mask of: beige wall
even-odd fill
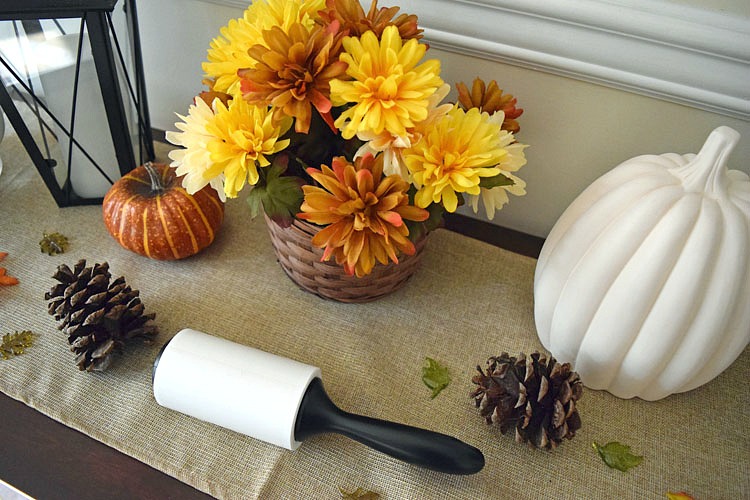
[[[595,84],[478,58],[432,49],[429,54],[442,60],[443,76],[446,82],[469,81],[476,75],[496,80],[508,91],[516,95],[525,112],[521,119],[520,140],[531,145],[527,152],[529,163],[519,173],[528,183],[526,197],[515,199],[495,217],[494,223],[544,237],[565,208],[590,182],[622,161],[638,154],[672,152],[697,152],[709,132],[718,125],[728,125],[739,131],[743,137],[730,162],[731,167],[750,173],[750,122],[724,116]],[[209,42],[229,19],[241,15],[242,9],[195,0],[161,0],[138,3],[149,103],[154,127],[173,130],[174,112],[185,113],[192,96],[202,89],[200,62],[204,60]],[[688,4],[701,0],[686,0]]]

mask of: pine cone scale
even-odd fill
[[[548,379],[544,376],[542,376],[540,380],[539,393],[537,397],[537,402],[542,402],[542,401],[547,394],[549,389],[549,383]]]

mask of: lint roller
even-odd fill
[[[401,424],[349,413],[338,408],[331,400],[324,389],[319,368],[190,329],[183,329],[164,346],[155,362],[153,373],[153,388],[156,401],[163,406],[290,450],[296,450],[305,439],[316,434],[329,432],[341,434],[405,462],[437,471],[454,474],[474,474],[484,467],[484,458],[480,450],[451,436]]]

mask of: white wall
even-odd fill
[[[515,59],[504,61],[490,53],[470,56],[455,47],[435,44],[428,54],[442,61],[442,76],[446,82],[469,81],[475,76],[497,80],[502,87],[516,95],[525,112],[521,119],[520,140],[531,145],[527,152],[529,163],[519,173],[528,183],[526,197],[513,199],[495,218],[494,223],[544,237],[564,209],[590,182],[625,159],[644,153],[697,152],[708,133],[718,125],[730,125],[744,136],[730,162],[730,167],[750,173],[750,121],[743,110],[750,108],[750,83],[746,88],[733,72],[725,83],[711,75],[719,83],[712,96],[729,97],[729,101],[740,104],[721,114],[678,103],[688,101],[681,95],[650,97],[654,92],[648,87],[656,79],[650,76],[639,89],[637,85],[629,91],[616,88],[617,82],[592,83],[597,80],[580,74],[563,76],[564,72]],[[174,112],[185,113],[193,95],[201,90],[201,63],[205,58],[209,42],[230,18],[240,16],[243,8],[229,5],[237,0],[149,0],[138,3],[148,95],[153,127],[173,130]],[[744,29],[748,20],[744,13],[746,0],[724,0],[721,5],[722,15],[732,13],[729,26]],[[708,62],[717,64],[732,63],[740,75],[750,66],[749,61],[718,54]],[[430,3],[422,0],[407,11],[421,14],[418,9]],[[485,0],[477,3],[495,6],[507,3],[501,0]],[[729,52],[748,43],[749,37],[737,39],[738,47],[726,47]],[[702,8],[701,0],[684,1],[692,9]],[[472,37],[481,42],[491,38],[490,34],[476,33]],[[535,43],[538,37],[527,33],[525,42],[519,38],[519,43]],[[653,50],[672,49],[664,44],[655,44]],[[701,89],[693,88],[687,94],[700,96]],[[666,81],[680,92],[679,82]],[[640,39],[632,37],[623,39],[623,44]],[[589,34],[599,36],[599,30],[593,29]],[[600,3],[586,0],[576,2]],[[429,11],[423,17],[430,19]]]

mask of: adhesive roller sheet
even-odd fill
[[[324,432],[335,432],[349,437],[394,457],[422,467],[454,474],[472,474],[482,469],[485,461],[481,451],[453,437],[427,430],[345,412],[331,401],[324,389],[319,368],[190,329],[183,329],[165,345],[154,363],[153,388],[156,401],[163,406],[191,416],[294,451],[307,437]]]

